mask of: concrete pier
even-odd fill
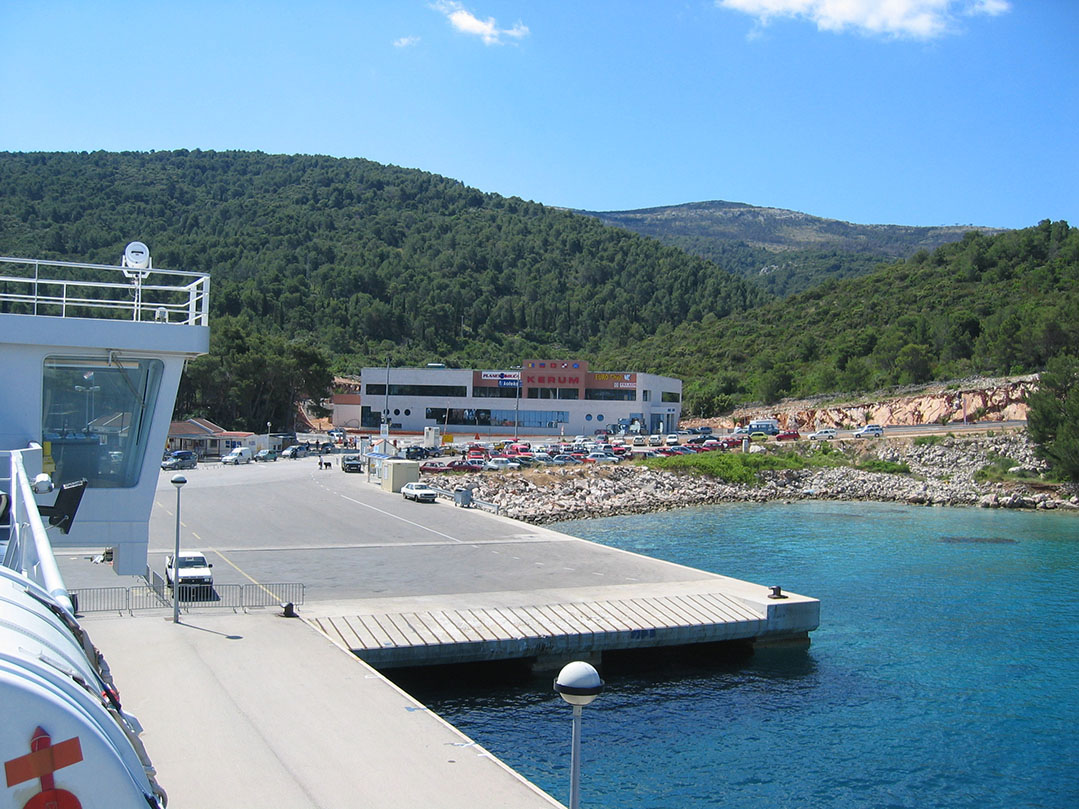
[[[768,587],[633,554],[449,503],[418,504],[380,490],[357,475],[319,468],[315,458],[232,467],[209,464],[188,472],[182,495],[181,547],[202,550],[214,564],[215,585],[303,581],[307,593],[297,619],[282,618],[275,607],[246,614],[226,607],[196,607],[174,626],[167,608],[126,615],[88,614],[83,623],[111,665],[126,708],[146,726],[144,741],[174,806],[225,807],[259,804],[278,807],[551,806],[560,805],[392,685],[375,669],[483,660],[524,659],[554,668],[570,658],[592,658],[609,651],[730,640],[771,643],[806,638],[819,622],[819,601],[788,592],[776,600]],[[150,566],[160,572],[175,533],[175,490],[162,474],[150,526]],[[90,560],[97,548],[58,557],[68,589],[137,584]]]

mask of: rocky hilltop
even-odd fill
[[[448,480],[444,475],[425,476],[432,485],[448,488],[472,488],[474,497],[497,506],[501,514],[535,524],[582,518],[652,512],[688,506],[732,502],[792,501],[813,499],[879,501],[924,505],[1079,510],[1079,490],[1043,482],[1038,476],[1043,467],[1023,432],[949,437],[937,443],[918,443],[914,439],[838,442],[854,462],[875,458],[909,465],[909,475],[862,471],[852,466],[766,472],[759,486],[735,485],[697,474],[651,469],[640,465],[592,466],[477,474]],[[975,473],[1002,458],[1010,459],[1013,472],[1025,472],[1029,477],[1023,482],[979,483]]]
[[[829,405],[820,400],[788,400],[777,405],[749,407],[737,410],[729,417],[705,420],[686,420],[688,426],[710,425],[715,429],[729,429],[757,418],[776,418],[784,429],[811,431],[822,427],[853,428],[872,423],[889,426],[972,422],[1026,420],[1027,411],[1026,396],[1037,387],[1038,375],[998,379],[979,379],[921,390],[900,396]]]

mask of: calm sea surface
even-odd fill
[[[606,675],[607,689],[584,713],[581,804],[592,809],[711,807],[774,809],[785,807],[930,807],[1002,809],[1074,807],[1079,792],[1079,516],[1065,514],[822,503],[714,506],[660,514],[562,523],[558,529],[590,540],[820,598],[822,621],[809,649],[760,652],[745,661]],[[488,749],[563,802],[568,802],[570,712],[545,678],[518,685],[430,691],[410,682],[410,690]]]

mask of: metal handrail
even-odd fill
[[[8,542],[3,561],[3,565],[21,573],[44,588],[71,617],[75,614],[71,599],[58,568],[44,523],[39,512],[29,477],[25,468],[24,455],[31,456],[35,454],[40,462],[41,447],[33,443],[29,449],[21,450],[0,451],[0,457],[7,455],[9,459],[8,493],[10,498],[8,534]]]
[[[195,272],[159,269],[134,270],[118,266],[9,257],[0,257],[0,268],[5,270],[0,276],[0,303],[24,305],[35,315],[53,314],[62,317],[80,317],[109,316],[116,311],[128,312],[135,321],[149,320],[199,326],[208,326],[209,310],[209,275]],[[123,280],[109,281],[72,277],[77,270],[113,273],[122,276]],[[15,267],[33,267],[32,274],[17,274]],[[145,282],[151,276],[160,276],[165,282],[149,284]],[[101,291],[103,297],[88,297],[89,290]],[[42,276],[42,268],[53,268],[48,276]],[[154,300],[145,300],[148,293],[156,293]],[[78,310],[79,314],[72,314],[70,310]]]

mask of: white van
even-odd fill
[[[222,458],[222,464],[230,464],[234,465],[250,463],[253,459],[253,454],[251,448],[247,447],[234,447],[227,455]]]

